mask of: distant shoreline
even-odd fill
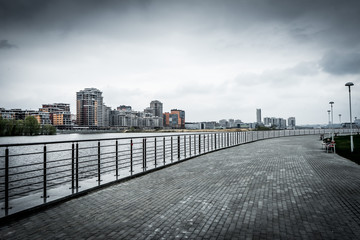
[[[187,132],[185,133],[196,132],[243,132],[250,131],[247,129],[242,129],[236,128],[234,129],[194,129],[196,130],[188,129],[163,129],[157,130],[151,129],[153,130],[88,130],[90,129],[82,130],[57,130],[57,135],[64,134],[71,134],[75,133],[82,134],[95,134],[100,133],[98,134],[109,133],[182,133]]]

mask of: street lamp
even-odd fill
[[[352,123],[352,119],[351,102],[351,86],[355,86],[354,85],[352,82],[348,82],[344,85],[347,86],[348,86],[349,90],[349,98],[350,114],[350,144],[351,152],[353,152],[353,148],[354,148],[353,144],[353,140]]]
[[[341,116],[343,115],[339,114],[339,122],[341,125]]]
[[[332,136],[332,141],[334,141],[334,136],[333,121],[333,106],[334,102],[332,101],[328,103],[331,105],[331,122]]]
[[[330,128],[330,123],[331,125],[330,118],[330,112],[332,111],[328,110],[327,109],[328,115],[328,128]]]

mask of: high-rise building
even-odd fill
[[[77,95],[77,124],[80,126],[104,126],[103,115],[103,101],[102,92],[95,88],[86,88],[76,93]]]
[[[288,127],[293,128],[295,128],[296,124],[296,122],[295,117],[289,117],[288,120]]]
[[[256,120],[257,118],[256,122],[260,124],[261,122],[261,109],[256,109]]]
[[[153,110],[153,115],[159,117],[163,117],[163,105],[160,101],[156,100],[153,101],[152,100],[150,104],[150,108],[154,109]]]

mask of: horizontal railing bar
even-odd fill
[[[18,165],[12,166],[8,168],[9,170],[14,169],[26,167],[40,165],[44,164],[42,162],[38,162],[36,163],[32,163],[25,165]]]
[[[38,155],[43,154],[43,151],[39,152],[33,152],[27,153],[13,154],[14,155],[10,154],[9,153],[9,157],[14,157],[23,156],[34,155]],[[10,149],[9,152],[11,153]]]
[[[29,183],[29,184],[17,186],[15,187],[9,188],[9,190],[14,190],[23,188],[31,186],[41,185],[43,182],[41,181],[39,182]],[[41,187],[40,189],[42,189]]]
[[[39,168],[37,169],[29,170],[21,172],[17,172],[9,174],[9,178],[10,177],[21,175],[30,173],[34,172],[38,172],[43,170],[43,168]]]

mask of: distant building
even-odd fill
[[[256,117],[257,121],[255,121],[259,124],[263,123],[261,121],[261,109],[256,109]]]
[[[214,121],[210,122],[186,122],[185,124],[185,128],[188,129],[193,129],[191,130],[200,129],[214,129],[216,128],[218,124]]]
[[[185,124],[185,128],[188,129],[193,130],[197,130],[202,129],[201,127],[202,123],[198,122],[186,122]]]
[[[43,125],[47,124],[48,125],[52,124],[51,118],[50,117],[50,113],[46,112],[45,112],[37,111],[39,112],[35,112],[29,115],[32,116],[36,118],[39,124]]]
[[[35,113],[37,113],[37,111],[33,110],[27,110],[17,109],[13,109],[7,110],[3,108],[0,108],[0,116],[5,119],[21,120],[25,120],[26,117],[31,115]]]
[[[212,122],[202,122],[201,125],[201,129],[214,129],[219,125],[214,121],[210,121]]]
[[[220,127],[224,128],[228,128],[229,124],[229,123],[226,119],[222,119],[218,121],[220,122],[219,123]]]
[[[295,117],[289,117],[288,120],[288,127],[294,129],[296,125],[296,122]]]
[[[70,108],[70,104],[62,103],[55,103],[53,104],[43,104],[39,111],[43,113],[49,113],[49,117],[52,125],[57,126],[71,126],[72,124]]]
[[[269,117],[265,117],[264,120],[264,126],[269,127],[270,127],[277,129],[285,129],[287,128],[286,119],[281,118]]]
[[[156,100],[152,101],[151,100],[150,107],[152,110],[153,108],[153,115],[159,117],[163,118],[163,105],[160,101]]]
[[[94,127],[104,126],[103,113],[103,101],[102,92],[95,88],[86,88],[76,93],[77,107],[76,105],[77,113],[77,124],[80,126],[96,126]]]
[[[264,119],[264,125],[267,127],[271,127],[272,126],[271,119],[272,118],[266,117]]]
[[[172,109],[171,112],[172,113],[164,113],[163,115],[163,119],[164,127],[178,128],[183,129],[185,128],[185,111],[176,109]]]
[[[130,111],[128,112],[132,111],[132,107],[131,106],[121,105],[118,107],[117,106],[117,110],[120,111]]]
[[[25,120],[26,117],[31,116],[35,117],[37,119],[38,123],[42,125],[47,124],[52,124],[52,123],[49,112],[45,112],[32,110],[26,110],[16,109],[6,110],[3,108],[1,108],[0,111],[0,116],[5,119],[14,120]]]

